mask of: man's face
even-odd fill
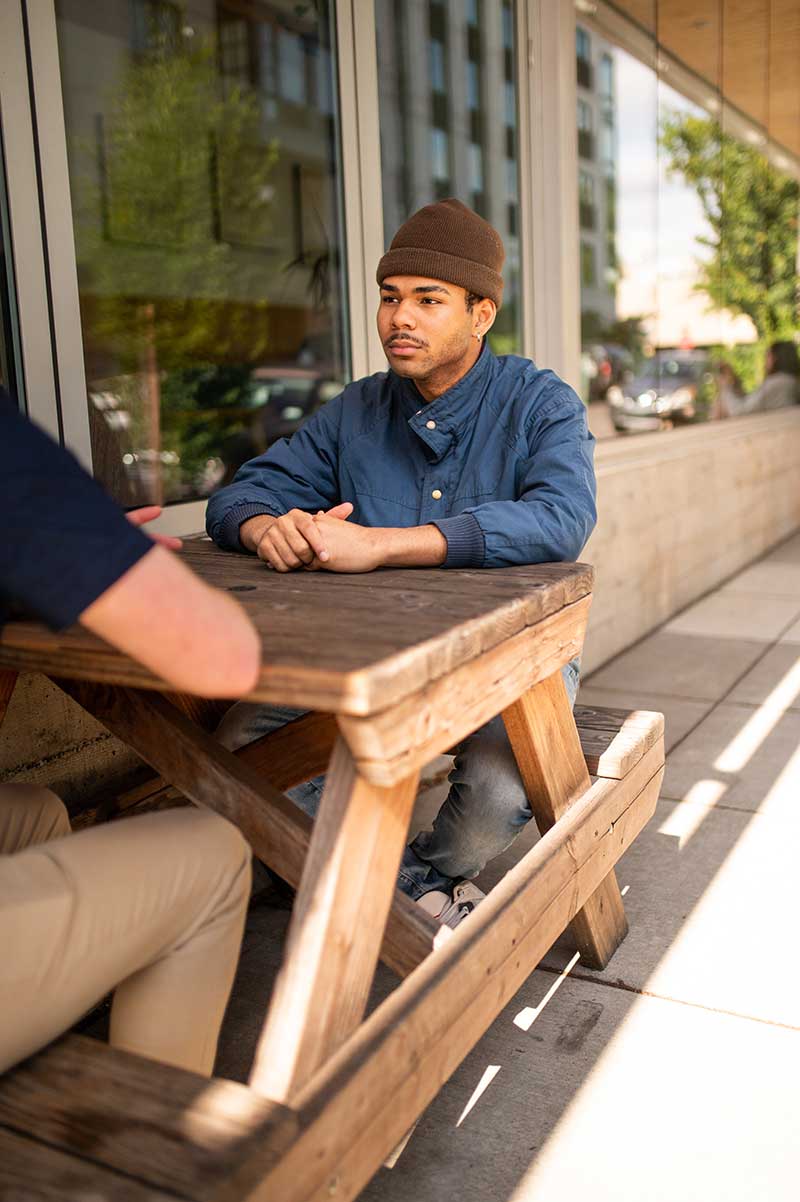
[[[477,349],[472,336],[475,323],[474,313],[466,308],[467,292],[459,286],[428,278],[399,275],[386,278],[381,285],[381,296],[377,319],[378,331],[389,363],[396,374],[416,380],[424,380],[433,375],[458,369],[462,365],[467,369]]]

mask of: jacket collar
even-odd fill
[[[444,456],[463,428],[470,424],[487,391],[494,374],[495,358],[488,344],[484,342],[481,353],[469,372],[443,394],[429,402],[425,402],[413,381],[390,372],[397,384],[409,425],[430,448],[437,460]],[[435,422],[434,428],[427,427],[429,422]]]

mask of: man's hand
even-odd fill
[[[336,572],[351,573],[369,572],[380,566],[383,561],[381,536],[386,533],[383,529],[366,527],[337,518],[335,510],[325,513],[319,512],[312,520],[323,539],[328,555],[324,561],[318,556],[308,566],[309,570],[325,569]]]
[[[277,518],[266,515],[259,515],[244,522],[240,528],[239,535],[242,545],[279,572],[286,572],[303,568],[320,567],[326,564],[330,555],[323,530],[313,516],[301,510],[294,509]],[[353,510],[352,503],[346,502],[334,507],[322,516],[343,525]]]
[[[447,557],[447,541],[438,528],[432,524],[409,528],[370,528],[336,519],[332,511],[327,514],[318,513],[314,520],[323,532],[329,556],[326,562],[314,561],[309,570],[323,569],[336,572],[368,572],[380,567],[441,566]]]
[[[161,506],[153,505],[140,508],[127,512],[125,516],[131,524],[138,527],[156,519],[162,513]],[[171,550],[180,550],[182,545],[182,539],[175,537],[147,531],[148,535],[154,542]]]

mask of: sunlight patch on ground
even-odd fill
[[[456,1127],[460,1126],[499,1072],[501,1067],[500,1065],[488,1065],[483,1074],[479,1082],[456,1123]]]
[[[800,797],[800,748],[798,748],[787,762],[767,792],[762,803],[762,808],[766,809],[772,803],[776,803],[780,800],[789,802],[794,798]]]
[[[741,771],[755,754],[800,693],[800,656],[797,661],[743,726],[714,762],[714,768],[720,772],[733,774]]]
[[[704,779],[696,782],[687,792],[682,801],[676,805],[659,828],[659,833],[676,838],[680,851],[688,843],[707,816],[709,811],[726,793],[728,786],[720,781],[712,779]]]
[[[525,1007],[514,1018],[514,1024],[522,1030],[527,1032],[563,983],[566,978],[581,958],[577,951],[548,990],[539,1004],[535,1007]]]

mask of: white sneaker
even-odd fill
[[[465,919],[486,896],[481,890],[470,881],[466,880],[455,884],[452,895],[440,890],[429,891],[417,900],[417,904],[439,921],[443,925],[453,929]]]

